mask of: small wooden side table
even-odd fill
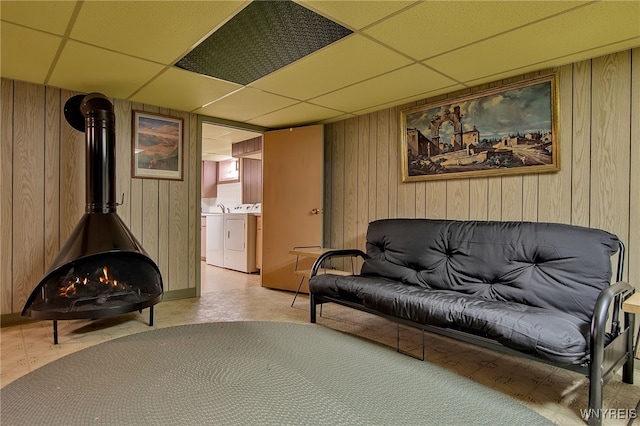
[[[627,300],[623,301],[622,310],[627,313],[632,314],[637,317],[635,323],[640,313],[640,293],[636,292],[630,297]],[[640,329],[637,332],[635,344],[633,348],[633,356],[637,358],[638,344],[640,340]],[[639,400],[635,408],[637,414],[640,409],[640,402]],[[633,420],[629,421],[629,425],[632,424]]]
[[[640,315],[640,292],[633,293],[633,295],[623,302],[622,309],[624,312],[636,315]],[[638,343],[640,339],[640,331],[637,332],[636,338],[636,342],[634,348],[634,356],[638,357],[637,356],[638,347]]]
[[[623,302],[623,311],[629,313],[640,314],[640,292],[633,293],[633,295]]]

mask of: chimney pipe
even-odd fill
[[[65,105],[65,117],[71,126],[85,133],[86,145],[86,192],[85,196],[86,202],[85,212],[89,214],[96,213],[116,213],[117,204],[115,194],[115,119],[112,103],[101,93],[91,93],[87,95],[77,95],[69,99]]]

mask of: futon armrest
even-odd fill
[[[619,281],[603,290],[600,294],[596,302],[592,319],[591,324],[590,342],[591,352],[596,352],[599,348],[603,348],[606,338],[606,327],[607,321],[610,315],[614,322],[619,321],[620,308],[623,300],[625,300],[634,293],[634,289],[628,282]],[[616,303],[612,303],[615,299]]]
[[[314,277],[322,266],[323,262],[331,258],[338,257],[360,257],[366,260],[369,256],[361,250],[357,249],[337,249],[335,250],[331,250],[324,253],[319,257],[317,258],[312,267],[310,276]]]

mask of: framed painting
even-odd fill
[[[414,107],[400,112],[402,182],[443,179],[467,178],[516,174],[554,172],[559,170],[558,129],[558,107],[556,74],[545,76],[496,88],[466,96]]]
[[[180,118],[140,111],[133,111],[132,140],[132,178],[144,178],[178,180],[183,180],[183,120]]]

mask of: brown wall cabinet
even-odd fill
[[[249,203],[253,204],[262,202],[262,160],[246,158],[241,158],[242,164],[241,170],[242,172],[242,177],[243,203]]]
[[[202,161],[201,184],[201,198],[213,198],[217,196],[217,184],[218,166],[217,162],[211,161]]]

